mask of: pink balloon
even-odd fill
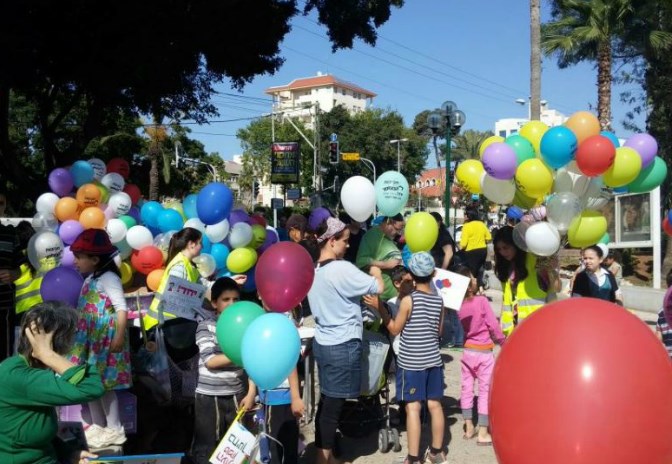
[[[293,242],[279,242],[269,247],[260,257],[256,265],[255,278],[258,292],[265,305],[275,312],[287,312],[298,306],[308,293],[314,278],[314,266],[310,255],[306,249],[300,245]]]

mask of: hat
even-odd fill
[[[315,209],[311,212],[308,220],[308,224],[311,230],[316,231],[324,221],[331,217],[332,217],[331,212],[327,209],[323,207],[320,207]]]
[[[106,231],[99,229],[87,229],[81,233],[71,245],[70,250],[74,253],[82,253],[90,255],[109,255],[116,252],[117,248],[113,246]]]
[[[308,221],[304,215],[298,214],[293,214],[287,219],[286,226],[287,230],[294,228],[299,229],[302,233],[306,230],[308,225]]]
[[[327,229],[321,236],[317,238],[317,242],[321,243],[333,237],[342,231],[346,228],[346,224],[339,220],[335,218],[329,217],[326,221]]]
[[[414,276],[421,277],[426,277],[431,276],[435,269],[435,263],[434,259],[430,253],[426,252],[419,252],[413,254],[409,260],[408,265],[409,270]]]

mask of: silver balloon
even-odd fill
[[[194,257],[192,260],[200,274],[204,278],[211,276],[214,272],[216,268],[216,263],[214,257],[208,254],[203,253],[198,256]]]
[[[48,231],[55,232],[58,228],[58,220],[54,214],[46,212],[37,212],[32,220],[32,225],[33,229],[37,232],[44,231]]]
[[[554,225],[561,234],[566,233],[572,220],[581,213],[583,208],[580,200],[576,195],[570,192],[560,192],[553,195],[547,202],[546,210],[548,222]]]
[[[527,252],[528,248],[526,240],[526,231],[530,228],[532,224],[528,222],[520,222],[514,227],[513,232],[513,240],[515,245],[520,249]]]

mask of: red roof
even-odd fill
[[[415,185],[411,189],[426,197],[442,197],[444,194],[445,172],[445,168],[436,168],[427,170],[422,172],[416,181]],[[419,189],[417,184],[420,183],[421,187]]]
[[[335,85],[349,89],[355,92],[361,93],[369,97],[375,97],[376,94],[354,84],[340,79],[332,75],[323,75],[312,77],[295,79],[287,85],[271,87],[265,90],[265,93],[271,95],[281,91],[320,87]]]

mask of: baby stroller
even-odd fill
[[[347,400],[340,417],[333,453],[337,458],[341,453],[341,439],[345,436],[353,438],[362,438],[378,428],[378,448],[380,452],[386,453],[392,448],[396,453],[402,450],[399,431],[390,425],[390,393],[388,371],[392,361],[393,353],[387,336],[382,333],[364,330],[363,338],[362,383],[361,394],[357,399]]]

